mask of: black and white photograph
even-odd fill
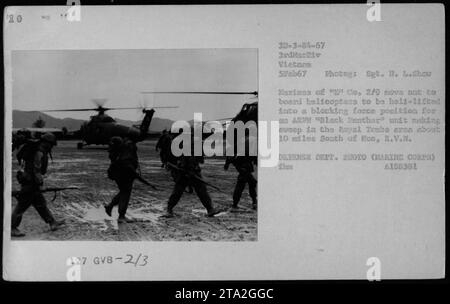
[[[13,97],[12,164],[12,194],[11,235],[13,240],[47,240],[150,241],[257,241],[257,154],[240,154],[227,148],[227,130],[232,122],[257,122],[257,49],[184,49],[178,50],[73,50],[51,51],[17,51],[12,54]],[[183,148],[185,153],[176,153],[172,145]],[[177,129],[175,121],[180,123],[185,128]],[[204,151],[212,145],[215,151]]]
[[[64,4],[53,6],[7,6],[4,11],[4,106],[3,279],[9,281],[197,281],[214,283],[215,287],[200,291],[187,284],[169,294],[175,302],[244,300],[243,296],[280,302],[275,289],[232,289],[217,281],[361,280],[374,283],[385,280],[440,279],[445,277],[446,252],[445,163],[446,108],[445,71],[445,6],[437,3],[392,4],[373,1],[355,4],[167,5],[119,5],[116,0],[107,5]]]

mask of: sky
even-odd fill
[[[244,91],[249,92],[258,91],[257,64],[257,49],[182,49],[169,50],[67,50],[45,51],[14,51],[12,55],[13,101],[13,110],[34,110],[39,111],[52,109],[95,108],[92,99],[107,99],[104,107],[179,106],[175,109],[156,109],[155,117],[166,118],[174,120],[192,120],[195,112],[203,112],[203,120],[210,120],[233,117],[245,102],[253,101],[250,95],[195,95],[175,94],[159,95],[141,94],[145,91]],[[131,120],[141,120],[143,115],[139,110],[108,111],[109,116]],[[69,117],[79,119],[88,119],[90,115],[95,115],[93,110],[88,112],[54,112],[46,114],[60,118]]]

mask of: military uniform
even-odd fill
[[[176,164],[179,170],[173,168],[171,169],[175,182],[174,188],[168,202],[166,217],[173,217],[173,209],[181,198],[187,186],[192,186],[204,207],[206,208],[208,216],[213,216],[220,212],[213,207],[212,201],[207,191],[206,185],[204,183],[193,177],[194,176],[201,179],[201,169],[199,164],[204,162],[203,157],[187,156],[182,155],[178,160]]]
[[[138,162],[137,149],[136,144],[132,141],[127,139],[123,140],[119,137],[114,137],[110,146],[109,153],[109,157],[111,161],[111,164],[108,170],[108,177],[116,182],[120,192],[117,193],[109,204],[105,205],[105,211],[110,216],[114,206],[118,205],[119,221],[122,222],[131,221],[125,217],[125,215],[129,204],[134,180],[137,174],[138,166],[139,168]]]
[[[161,167],[164,167],[169,159],[168,160],[169,156],[171,147],[171,143],[172,141],[170,136],[167,132],[163,132],[156,145],[155,149],[160,152],[160,159],[162,164]]]
[[[171,134],[168,134],[168,138],[169,142],[168,145],[168,149],[165,150],[165,158],[166,164],[169,163],[176,165],[178,162],[178,157],[174,156],[171,150],[172,136]],[[178,176],[178,172],[172,168],[172,169],[166,166],[166,169],[169,170],[174,182],[176,183]],[[185,190],[187,193],[192,194],[194,190],[190,182],[188,185],[186,186],[187,190]]]
[[[48,164],[48,154],[52,146],[56,144],[56,139],[53,134],[48,133],[43,135],[40,142],[35,142],[36,149],[29,150],[23,155],[23,159],[19,159],[19,161],[23,161],[23,172],[21,169],[17,174],[17,178],[21,186],[21,190],[17,199],[18,203],[12,213],[11,226],[13,236],[23,236],[24,234],[19,231],[18,228],[21,222],[23,215],[31,205],[35,208],[43,220],[50,225],[51,230],[56,230],[64,221],[56,221],[47,206],[46,200],[40,190],[43,185],[43,175],[46,175]],[[24,144],[21,149],[27,149]]]
[[[249,193],[252,200],[252,205],[255,210],[257,206],[257,193],[256,189],[257,185],[257,181],[252,174],[254,171],[254,163],[256,163],[256,159],[254,157],[246,156],[236,156],[234,157],[228,157],[225,164],[224,169],[227,170],[230,164],[234,165],[239,174],[233,195],[233,203],[232,207],[237,208],[243,191],[245,187],[247,183],[249,187]]]
[[[32,139],[31,133],[29,130],[23,129],[25,130],[20,130],[12,136],[12,149],[13,151],[20,148],[20,147],[28,141]]]

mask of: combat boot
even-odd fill
[[[129,223],[133,223],[136,221],[133,219],[129,218],[125,216],[121,216],[118,219],[118,223],[120,224]]]
[[[169,218],[173,218],[174,216],[173,210],[171,209],[167,209],[165,214],[162,215],[162,217]]]
[[[56,220],[50,223],[50,229],[51,231],[55,231],[59,229],[61,226],[65,224],[65,221],[64,220],[60,220],[56,221]]]
[[[26,234],[22,232],[17,228],[12,228],[11,232],[11,236],[16,237],[24,237],[25,235]]]
[[[213,217],[218,214],[224,211],[222,210],[214,208],[212,208],[208,211],[207,216],[209,217]]]
[[[239,207],[238,208],[238,203],[233,203],[231,207],[231,212],[234,212],[238,211]]]

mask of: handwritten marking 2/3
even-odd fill
[[[95,265],[115,264],[120,263],[127,264],[131,264],[136,267],[140,266],[141,267],[149,265],[149,256],[141,253],[133,255],[134,254],[127,254],[123,256],[95,256],[91,258],[83,257],[77,257],[78,265],[86,265],[91,263]]]

